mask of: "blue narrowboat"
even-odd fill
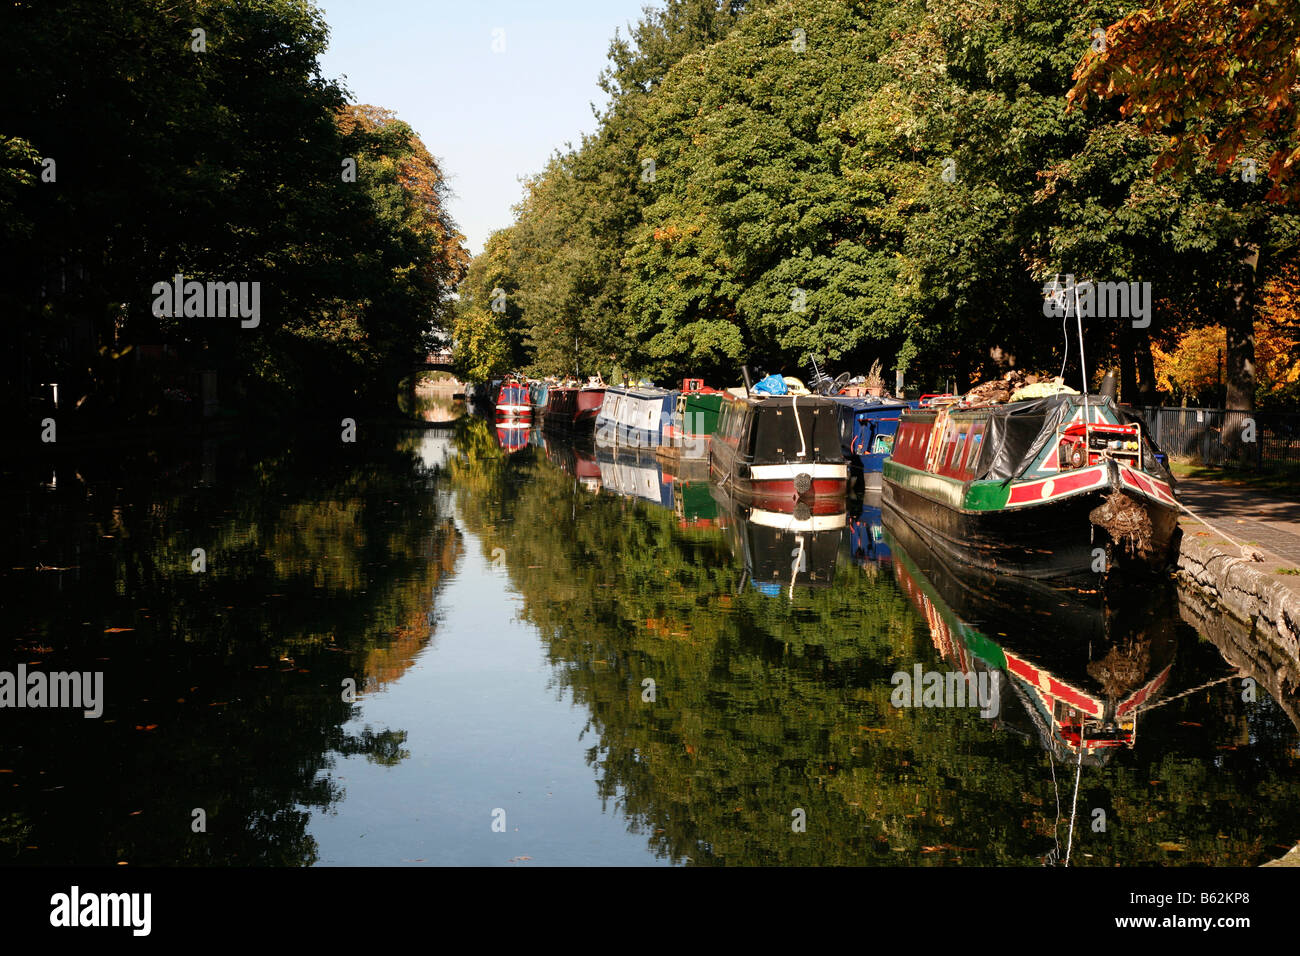
[[[849,519],[849,544],[851,557],[854,563],[864,566],[891,561],[890,545],[886,539],[880,496],[871,494],[860,502],[857,515]]]
[[[547,405],[548,392],[550,387],[549,383],[544,381],[529,382],[529,403],[532,409],[534,420],[539,421]]]
[[[881,487],[882,464],[891,452],[902,414],[914,405],[908,402],[868,397],[833,395],[828,397],[839,405],[841,443],[844,455],[849,464],[850,478],[854,485],[860,485],[864,491],[878,491]]]

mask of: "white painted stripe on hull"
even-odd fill
[[[750,480],[756,481],[769,480],[793,480],[798,474],[805,474],[814,479],[847,479],[847,463],[796,463],[765,465],[755,465],[750,467]]]
[[[531,411],[532,406],[524,404],[498,404],[496,407],[498,413],[515,414],[519,414]]]
[[[788,513],[754,509],[749,516],[750,523],[764,527],[796,532],[832,530],[843,528],[847,521],[847,514],[843,512],[831,515],[816,515],[804,520],[797,519]]]

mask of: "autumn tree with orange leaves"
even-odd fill
[[[1300,200],[1300,56],[1296,56],[1300,32],[1300,6],[1289,0],[1159,0],[1108,27],[1104,44],[1096,44],[1074,74],[1077,82],[1067,97],[1071,103],[1084,104],[1088,95],[1124,97],[1120,114],[1138,121],[1145,131],[1168,133],[1168,146],[1156,159],[1154,172],[1175,168],[1190,172],[1199,156],[1208,159],[1222,174],[1239,159],[1267,153],[1267,174],[1273,185],[1266,198],[1277,203]]]
[[[1264,201],[1284,205],[1300,198],[1300,103],[1300,62],[1295,45],[1300,32],[1300,7],[1289,0],[1158,0],[1109,26],[1075,71],[1076,84],[1066,97],[1072,107],[1086,104],[1091,94],[1102,100],[1121,96],[1120,115],[1137,123],[1142,132],[1169,136],[1165,146],[1154,158],[1153,172],[1191,173],[1208,163],[1221,175],[1230,171],[1251,182],[1263,165],[1271,184]],[[1226,357],[1226,402],[1230,407],[1250,408],[1255,397],[1256,327],[1261,317],[1261,284],[1275,273],[1267,259],[1269,240],[1256,228],[1237,239],[1239,254],[1222,282]]]

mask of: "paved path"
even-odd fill
[[[1270,552],[1292,566],[1300,566],[1300,488],[1292,500],[1281,497],[1276,493],[1259,491],[1250,487],[1231,486],[1205,480],[1188,478],[1179,480],[1175,491],[1182,502],[1211,524],[1236,540]],[[1190,521],[1184,512],[1184,522]]]

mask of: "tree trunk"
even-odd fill
[[[1136,363],[1139,382],[1138,387],[1138,394],[1141,405],[1148,406],[1155,405],[1157,400],[1157,392],[1153,358],[1151,352],[1149,335],[1144,333],[1136,338]]]
[[[953,387],[958,393],[963,394],[973,386],[971,366],[967,352],[963,350],[958,353],[955,362]],[[947,382],[941,384],[939,392],[947,391]]]
[[[1120,383],[1120,400],[1126,404],[1133,405],[1139,402],[1134,355],[1135,344],[1133,340],[1133,329],[1126,323],[1121,327],[1119,347]]]
[[[1230,281],[1229,287],[1232,303],[1224,322],[1227,329],[1225,355],[1226,408],[1245,410],[1253,409],[1255,390],[1255,322],[1258,300],[1257,274],[1259,255],[1259,246],[1247,246],[1236,275]]]

